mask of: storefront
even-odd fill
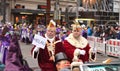
[[[21,9],[12,9],[11,12],[14,17],[14,23],[18,23],[17,24],[21,23],[34,24],[40,24],[40,20],[45,20],[45,11],[37,10]]]

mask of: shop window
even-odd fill
[[[16,22],[19,22],[19,18],[17,16],[15,19]]]
[[[38,9],[46,9],[48,7],[45,5],[38,5]]]
[[[17,9],[22,9],[23,8],[24,10],[25,6],[24,5],[16,4],[15,7]]]

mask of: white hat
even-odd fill
[[[83,24],[83,25],[80,26],[83,28],[87,27]]]
[[[48,24],[47,29],[52,29],[52,28],[56,30],[56,23],[52,20],[50,20],[49,25]]]

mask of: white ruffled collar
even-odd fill
[[[47,35],[46,33],[45,35],[45,39],[46,37],[48,41],[49,39],[50,43],[54,43],[53,42],[55,38],[56,37],[54,37],[50,39]]]
[[[87,39],[85,39],[85,38],[81,36],[79,37],[79,41],[74,38],[72,32],[66,39],[71,45],[76,47],[77,48],[85,48],[86,47],[88,43]]]

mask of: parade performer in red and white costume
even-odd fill
[[[41,68],[42,71],[56,71],[54,63],[54,56],[55,54],[60,52],[64,52],[64,48],[61,41],[56,37],[55,38],[56,34],[55,35],[56,31],[55,22],[52,20],[51,20],[48,26],[44,37],[47,38],[47,42],[44,49],[42,49],[39,47],[34,46],[32,49],[32,53],[33,57],[36,57],[37,56],[38,63],[40,68]]]
[[[70,61],[72,62],[74,58],[74,52],[77,48],[77,53],[78,57],[80,60],[81,61],[82,59],[83,63],[88,62],[89,62],[89,58],[90,48],[89,44],[86,38],[83,37],[81,33],[82,31],[82,30],[81,26],[77,23],[76,23],[72,25],[72,33],[65,39],[64,44],[65,51]]]

